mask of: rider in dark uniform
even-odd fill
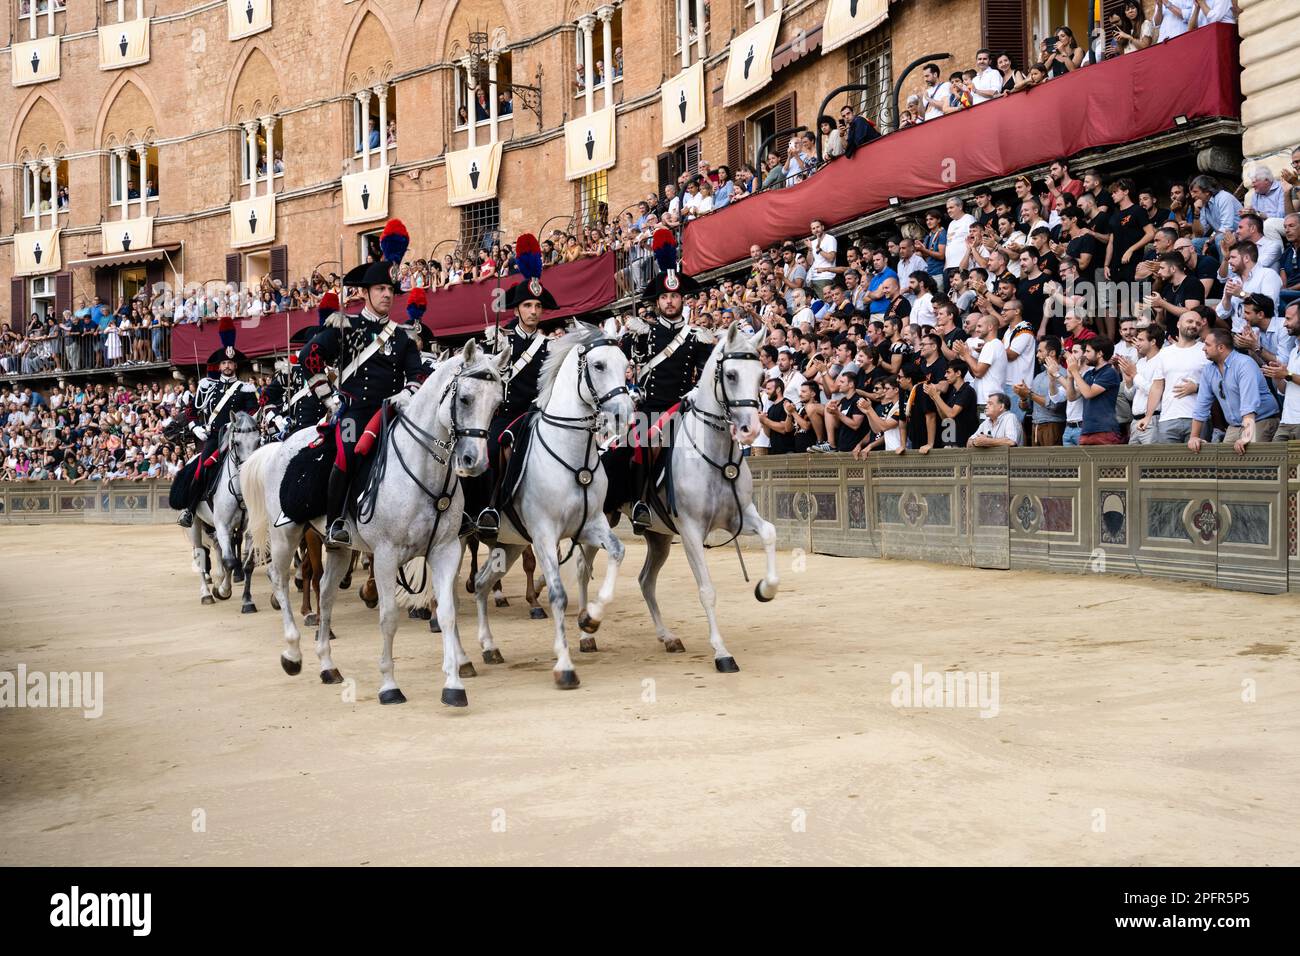
[[[505,305],[514,311],[516,317],[501,330],[496,346],[498,352],[509,347],[512,364],[506,376],[506,394],[490,425],[488,442],[490,474],[465,483],[468,495],[482,502],[485,490],[490,489],[487,506],[480,512],[477,521],[477,536],[486,543],[494,542],[499,529],[496,494],[504,469],[501,459],[501,449],[510,445],[514,439],[508,427],[532,408],[539,391],[539,375],[548,351],[548,336],[556,324],[565,324],[565,319],[542,320],[543,311],[557,308],[556,300],[541,284],[542,263],[540,247],[534,235],[524,234],[517,239],[515,250],[516,262],[524,280],[506,290]]]
[[[693,387],[713,348],[711,337],[705,330],[687,324],[683,316],[683,296],[699,291],[698,282],[677,270],[677,246],[671,230],[660,228],[652,239],[653,253],[661,271],[646,285],[644,299],[653,303],[656,313],[647,330],[624,339],[624,347],[636,369],[641,398],[638,410],[647,427],[653,426],[662,415],[680,402]],[[631,445],[612,451],[606,460],[631,468],[633,493],[637,496],[632,513],[633,529],[639,533],[649,527],[652,515],[648,505],[650,470],[647,436],[641,435],[642,455],[636,456]]]
[[[263,413],[264,431],[273,438],[285,430],[288,424],[288,420],[285,415],[286,404],[291,394],[290,389],[292,369],[287,357],[275,360],[274,372],[269,382],[261,391],[260,398]]]
[[[235,329],[233,320],[223,319],[218,329],[222,346],[207,359],[207,376],[199,382],[195,399],[186,409],[187,427],[196,440],[202,443],[197,459],[187,462],[182,472],[192,468],[192,473],[176,480],[189,480],[185,490],[185,505],[176,523],[185,528],[191,527],[205,482],[202,475],[216,463],[214,457],[218,450],[221,430],[241,411],[255,416],[260,406],[256,386],[236,377],[241,364],[247,367],[247,358],[234,347]]]
[[[319,324],[315,326],[306,326],[294,333],[289,341],[299,349],[290,352],[288,359],[290,368],[287,391],[283,412],[286,422],[281,431],[281,437],[286,438],[300,429],[320,424],[329,411],[328,399],[333,395],[333,385],[325,399],[321,399],[309,383],[299,359],[300,349],[327,325],[332,315],[339,314],[336,324],[344,322],[337,295],[332,292],[326,292],[318,304]]]
[[[366,453],[378,434],[383,403],[403,390],[415,392],[425,376],[417,343],[389,316],[394,290],[392,272],[406,250],[405,229],[397,219],[388,221],[379,243],[385,260],[357,266],[343,277],[343,286],[365,289],[365,305],[359,316],[350,317],[338,312],[303,348],[298,358],[314,394],[324,402],[331,392],[326,369],[332,364],[339,368],[338,394],[341,402],[335,426],[336,458],[327,482],[327,548],[351,547],[351,539],[343,521],[350,478],[356,469],[359,442]]]

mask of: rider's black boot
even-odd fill
[[[326,547],[333,549],[351,547],[351,540],[343,518],[349,484],[349,476],[336,466],[331,469],[327,491],[327,534],[324,542]]]

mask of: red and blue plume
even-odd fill
[[[236,340],[236,326],[233,318],[228,316],[219,318],[218,329],[218,333],[220,342],[223,348],[233,347]]]
[[[655,260],[661,271],[666,272],[677,269],[677,243],[671,230],[661,227],[655,231],[652,240],[652,249]]]
[[[534,234],[526,233],[518,237],[515,247],[515,258],[520,273],[527,279],[541,278],[543,266],[540,244]]]
[[[318,312],[320,321],[323,325],[327,317],[331,314],[339,311],[340,305],[338,297],[333,291],[324,293],[318,303]]]
[[[384,260],[396,265],[400,264],[408,248],[410,240],[408,232],[401,220],[395,218],[388,221],[381,234],[379,244]]]
[[[407,297],[406,310],[408,315],[412,322],[419,322],[427,310],[427,295],[423,288],[418,287],[411,290]]]

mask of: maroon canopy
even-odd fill
[[[747,258],[751,243],[766,247],[807,233],[814,217],[833,227],[887,207],[890,197],[910,200],[999,177],[1102,146],[1129,142],[1173,129],[1175,116],[1191,119],[1240,116],[1239,72],[1235,26],[1217,23],[1147,49],[1080,69],[1035,88],[893,133],[860,148],[851,159],[837,159],[802,184],[761,193],[688,223],[683,236],[683,268],[694,275]]]
[[[541,277],[545,286],[554,296],[560,308],[545,313],[548,318],[578,315],[604,307],[616,298],[614,253],[605,254],[547,268]],[[481,283],[456,285],[428,295],[428,309],[423,320],[437,335],[452,336],[480,332],[493,321],[492,304],[497,284],[494,280]],[[289,337],[304,326],[318,324],[317,310],[301,310],[267,315],[252,319],[236,319],[238,348],[246,355],[255,357],[288,350]],[[178,366],[198,365],[219,346],[216,320],[201,325],[178,325],[172,331],[172,362]],[[392,314],[405,322],[406,294],[395,296]],[[503,291],[523,280],[516,275],[502,279],[500,287]],[[359,303],[353,303],[347,310],[354,313],[360,310]],[[503,325],[510,319],[507,312],[500,317]]]

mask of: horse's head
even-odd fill
[[[599,335],[580,348],[579,360],[582,364],[579,391],[583,398],[591,403],[596,415],[596,428],[598,441],[603,447],[625,432],[635,411],[635,403],[628,389],[628,360],[619,343],[623,334],[616,320],[611,317],[599,332],[591,327],[591,332]]]
[[[509,367],[511,353],[508,349],[497,355],[488,352],[471,338],[451,366],[455,370],[443,393],[438,413],[441,423],[448,429],[452,443],[451,463],[460,477],[472,477],[482,474],[489,465],[487,440],[489,427],[503,396],[503,375]]]
[[[715,347],[703,373],[698,391],[712,396],[718,407],[717,412],[726,416],[732,426],[734,438],[743,444],[751,444],[761,432],[759,396],[764,374],[759,358],[759,349],[765,339],[766,331],[761,326],[753,336],[747,335],[734,320]]]
[[[227,427],[226,439],[231,447],[235,452],[236,460],[241,462],[248,459],[259,446],[261,441],[261,432],[256,420],[253,416],[241,411],[234,415],[231,422]]]

